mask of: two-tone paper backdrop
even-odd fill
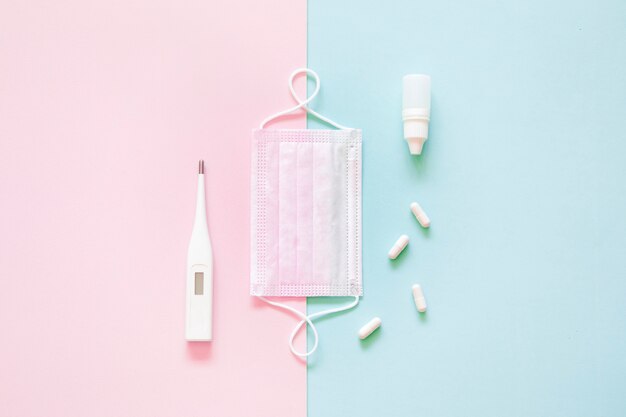
[[[626,133],[626,5],[620,1],[441,2],[275,1],[109,1],[9,2],[0,2],[0,416],[363,416],[623,416],[626,412]],[[296,319],[252,300],[248,293],[249,221],[249,132],[266,115],[291,104],[285,82],[292,69],[307,64],[319,72],[324,86],[313,107],[343,124],[364,129],[364,299],[354,311],[318,322],[322,344],[307,366],[291,356],[285,340]],[[208,348],[183,342],[185,251],[193,218],[196,161],[207,160],[208,211],[216,261],[215,340]],[[433,87],[431,135],[421,158],[410,157],[401,133],[401,77],[413,71],[431,74]],[[421,231],[407,206],[417,199],[433,219],[431,231]],[[412,237],[406,253],[393,263],[385,257],[389,247],[402,232]],[[384,326],[365,343],[356,339],[356,329],[376,314]],[[410,286],[421,282],[430,307],[422,318],[412,304]],[[309,312],[336,303],[332,299],[308,301]],[[283,126],[304,126],[304,117],[295,117]],[[292,305],[305,309],[302,299]]]

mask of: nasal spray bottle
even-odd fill
[[[420,155],[424,144],[428,137],[431,101],[430,92],[431,83],[430,76],[422,74],[410,74],[403,77],[403,108],[402,115],[404,126],[404,136],[408,144],[411,155]]]
[[[213,273],[213,264],[212,251],[207,222],[205,196],[204,161],[199,161],[195,219],[188,250],[187,271],[186,341],[211,341],[213,337],[212,330]]]

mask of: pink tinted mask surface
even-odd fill
[[[251,193],[251,295],[264,296],[337,296],[362,295],[361,258],[361,131],[356,129],[344,130],[276,130],[260,129],[253,132]]]

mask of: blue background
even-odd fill
[[[416,1],[308,0],[308,65],[320,73],[323,91],[311,106],[342,124],[363,128],[363,259],[365,295],[356,310],[319,321],[321,344],[308,369],[308,411],[310,417],[349,416],[520,416],[626,416],[626,1]],[[432,105],[431,134],[421,157],[411,157],[401,132],[401,79],[406,73],[426,73],[432,76]],[[411,297],[411,284],[421,282],[430,308],[424,317],[418,316]],[[431,230],[421,230],[408,208],[411,201],[419,201],[433,220]],[[410,245],[396,262],[387,260],[387,251],[402,232],[411,236]],[[363,343],[356,336],[357,329],[374,316],[382,317],[382,328]],[[310,313],[348,300],[308,299]],[[310,119],[309,127],[322,126]]]

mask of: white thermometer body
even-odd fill
[[[186,337],[187,341],[212,341],[213,268],[212,251],[207,222],[205,196],[204,162],[200,160],[198,179],[196,209],[194,225],[188,250],[187,270]]]

